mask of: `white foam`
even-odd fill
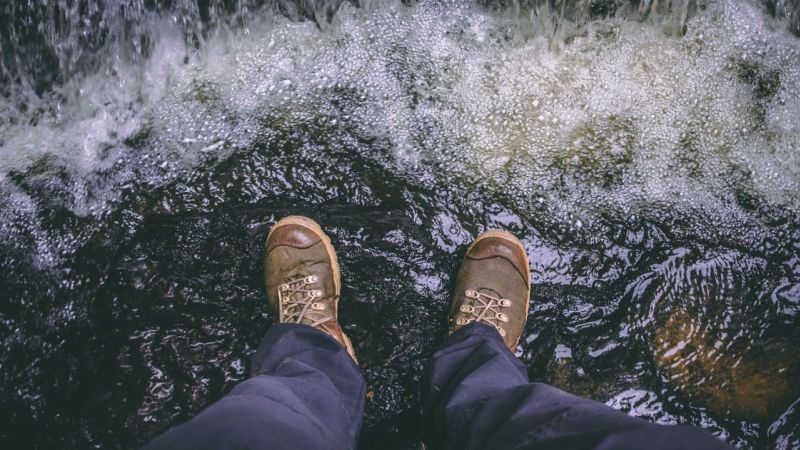
[[[543,202],[548,215],[590,235],[600,212],[657,219],[662,215],[687,215],[696,232],[741,234],[742,227],[758,228],[758,221],[736,204],[733,191],[740,188],[773,204],[799,211],[800,169],[800,57],[798,40],[749,2],[723,0],[712,2],[688,22],[686,36],[670,37],[657,25],[613,18],[596,22],[553,50],[552,40],[529,33],[524,40],[509,31],[508,17],[463,4],[442,6],[432,1],[411,8],[388,0],[360,9],[345,4],[332,24],[322,31],[309,22],[297,23],[278,17],[247,25],[246,31],[214,33],[199,51],[187,50],[181,33],[166,20],[154,28],[155,49],[145,66],[115,65],[116,73],[98,73],[63,89],[73,93],[56,114],[36,123],[0,129],[0,174],[24,169],[42,158],[67,169],[79,181],[102,177],[89,196],[81,191],[88,183],[76,182],[72,209],[83,215],[103,210],[133,176],[153,186],[173,179],[178,171],[196,166],[210,153],[222,157],[299,125],[325,132],[338,129],[391,142],[398,167],[412,169],[422,161],[438,161],[441,171],[487,181],[486,187],[505,193],[522,213],[539,214]],[[780,85],[768,98],[756,98],[753,83],[743,82],[737,71],[744,62],[752,63],[757,77],[778,73]],[[124,142],[145,128],[149,134],[143,147],[129,148]],[[17,212],[4,209],[5,220]]]

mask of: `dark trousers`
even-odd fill
[[[495,330],[484,325],[472,324],[457,331],[434,356],[424,387],[424,410],[425,438],[429,449],[730,449],[727,445],[699,429],[656,425],[627,415],[597,402],[577,397],[547,385],[529,382],[525,368],[505,346]],[[238,385],[226,396],[189,421],[166,432],[147,445],[145,450],[202,449],[354,449],[357,444],[365,402],[365,382],[358,368],[339,344],[330,337],[307,326],[279,324],[270,329],[254,357],[253,366],[254,377]]]

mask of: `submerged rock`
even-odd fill
[[[657,327],[652,344],[656,365],[673,386],[693,401],[706,407],[714,412],[734,419],[764,422],[776,419],[800,394],[800,355],[795,347],[772,341],[756,341],[740,351],[724,348],[716,333],[687,310],[677,308]]]
[[[609,186],[620,182],[625,172],[630,166],[633,161],[633,154],[636,137],[636,131],[633,122],[627,118],[613,115],[604,120],[600,120],[575,128],[567,139],[569,145],[554,159],[554,165],[562,171],[570,174],[582,181]]]

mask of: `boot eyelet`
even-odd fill
[[[469,305],[461,305],[461,307],[459,308],[461,312],[467,313],[471,313],[474,312],[474,307],[473,307]]]
[[[499,301],[499,305],[502,307],[507,307],[511,306],[511,300],[507,299],[502,299]]]
[[[478,297],[478,293],[477,291],[472,289],[468,289],[465,293],[466,297],[471,298],[476,298]]]
[[[498,320],[499,320],[502,322],[508,322],[509,318],[506,314],[500,313],[499,312],[496,316]]]
[[[288,291],[289,289],[289,284],[281,284],[279,287],[279,291]]]
[[[318,280],[318,276],[314,275],[309,275],[311,276],[306,277],[304,281],[307,283],[316,283]]]
[[[313,303],[312,306],[313,309],[320,311],[325,309],[325,305],[321,303]]]
[[[315,290],[314,292],[313,290],[313,295],[318,298],[323,296],[323,294],[322,290]]]
[[[456,324],[462,326],[468,324],[469,322],[467,319],[463,318],[459,318],[456,320]]]
[[[506,336],[506,334],[505,330],[501,328],[497,328],[498,332],[502,338]]]

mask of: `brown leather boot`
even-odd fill
[[[330,335],[346,348],[353,360],[357,362],[354,350],[350,340],[344,333],[338,322],[338,303],[340,295],[340,272],[335,252],[329,238],[317,223],[307,217],[297,216],[288,216],[277,222],[271,229],[267,238],[264,269],[266,286],[269,303],[279,322],[309,325]]]
[[[458,274],[454,296],[449,317],[449,334],[472,322],[483,323],[496,328],[506,344],[513,352],[516,348],[527,319],[530,294],[530,270],[528,258],[522,243],[512,234],[504,231],[492,230],[479,235],[469,248]]]

